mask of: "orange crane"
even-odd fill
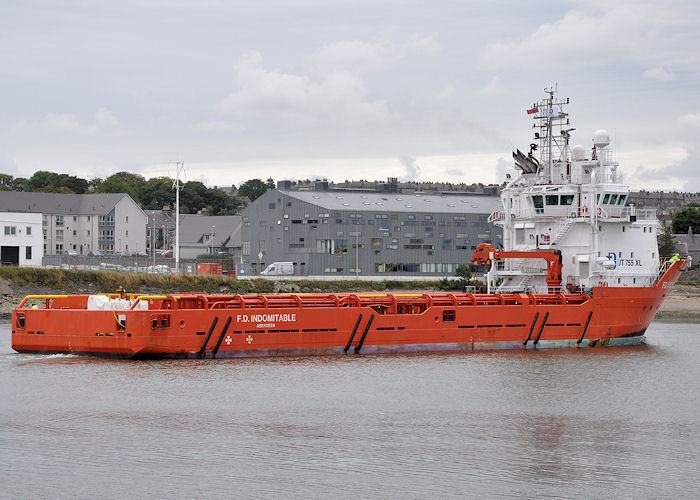
[[[547,273],[546,280],[548,287],[561,287],[562,275],[562,256],[560,250],[515,251],[510,251],[498,250],[492,245],[488,243],[480,243],[473,255],[471,261],[481,265],[491,265],[492,261],[501,260],[509,258],[530,259],[543,258],[547,264]]]

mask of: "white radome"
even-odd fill
[[[594,133],[593,138],[593,142],[597,149],[603,148],[607,147],[610,143],[610,135],[608,131],[604,129],[599,129]]]
[[[572,147],[571,151],[572,153],[573,159],[577,161],[581,161],[585,159],[585,148],[581,145],[577,145],[573,147]]]

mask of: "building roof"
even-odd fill
[[[145,210],[148,220],[147,224],[149,228],[155,225],[155,228],[165,227],[172,230],[175,226],[175,219],[174,214],[168,211],[160,210]]]
[[[398,212],[419,212],[467,214],[471,213],[478,214],[490,213],[502,209],[500,197],[485,195],[453,195],[419,194],[336,192],[319,191],[280,191],[290,197],[331,210],[377,211]]]
[[[222,243],[228,246],[240,246],[240,233],[242,222],[242,216],[206,216],[200,215],[180,214],[180,245],[209,247],[211,243],[204,239],[205,235],[210,235],[212,231],[212,225],[215,226],[213,232],[214,233],[213,244],[215,248],[221,247]]]
[[[700,251],[700,234],[694,234],[683,233],[679,234],[674,234],[673,236],[677,243],[685,245],[687,247],[687,251],[691,252],[694,251]]]
[[[0,197],[0,211],[24,212],[48,214],[69,215],[107,215],[122,198],[127,197],[131,199],[127,193],[74,194],[51,193],[35,192],[2,191]]]

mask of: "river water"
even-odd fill
[[[700,487],[700,324],[653,323],[647,333],[647,345],[638,347],[451,354],[236,360],[119,361],[76,356],[15,354],[10,348],[10,322],[0,321],[0,496],[4,498],[201,498],[224,497],[347,498],[380,497],[413,498],[440,497],[634,497],[697,498]]]

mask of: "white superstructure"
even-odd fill
[[[534,117],[534,140],[527,154],[517,151],[513,153],[515,164],[522,172],[518,178],[508,184],[502,193],[503,210],[492,214],[489,220],[503,228],[504,251],[560,250],[562,257],[562,286],[570,291],[597,286],[651,286],[659,273],[659,260],[656,234],[659,225],[655,210],[638,210],[627,204],[630,188],[625,184],[609,149],[610,137],[606,130],[594,132],[592,148],[569,145],[572,130],[568,114],[563,109],[570,100],[560,101],[555,99],[556,89],[544,89],[548,96],[527,111]],[[543,259],[525,259],[509,258],[495,262],[488,277],[492,289],[500,292],[523,291],[546,293],[548,289],[545,279],[547,265]]]

